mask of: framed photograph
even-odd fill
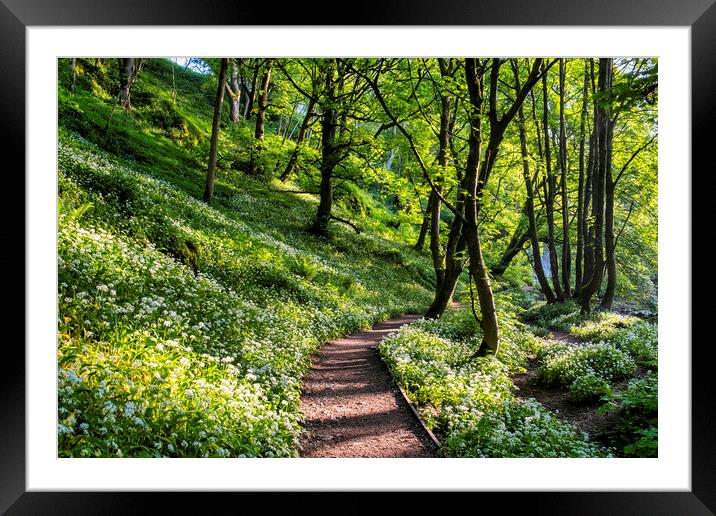
[[[273,491],[292,492],[280,502],[288,509],[310,493],[349,492],[355,508],[369,509],[369,503],[357,494],[378,491],[411,491],[420,504],[422,492],[466,492],[477,500],[491,498],[516,508],[552,514],[713,514],[716,510],[716,441],[713,386],[708,380],[708,351],[701,342],[692,342],[692,163],[706,163],[715,108],[714,57],[716,53],[716,8],[711,0],[627,4],[613,0],[600,3],[495,1],[467,4],[460,2],[355,6],[354,17],[340,22],[291,10],[281,11],[227,2],[177,4],[161,0],[148,4],[77,0],[0,0],[0,25],[4,39],[0,61],[4,74],[2,103],[5,148],[22,156],[17,167],[24,168],[25,218],[24,231],[25,311],[25,345],[2,380],[3,425],[0,451],[0,511],[10,514],[70,512],[83,514],[140,512],[153,491],[168,509],[182,510],[185,497],[166,492],[189,491],[203,498],[222,492],[222,503],[250,495],[257,504]],[[573,459],[477,458],[329,459],[311,458],[170,458],[160,455],[134,455],[130,458],[68,458],[74,454],[58,455],[57,388],[58,293],[57,246],[58,108],[58,87],[60,59],[137,56],[149,63],[155,58],[169,58],[185,67],[193,66],[190,58],[210,57],[216,74],[227,73],[227,55],[251,58],[372,57],[512,57],[515,77],[528,77],[530,58],[648,58],[658,63],[658,315],[658,456],[651,458]],[[321,274],[297,258],[292,266],[305,276]],[[285,140],[297,110],[277,124]],[[380,96],[377,86],[357,67],[351,71],[366,78],[365,90]],[[351,221],[333,214],[333,223],[360,232]],[[163,128],[169,115],[163,103],[154,115]],[[255,66],[254,89],[266,72],[266,64]],[[557,99],[557,63],[554,59],[552,95]],[[194,128],[180,124],[174,130],[190,135]],[[386,129],[400,127],[399,116],[386,123]],[[190,263],[191,246],[182,256],[176,259]],[[254,151],[243,166],[254,169]],[[556,154],[560,136],[551,134]],[[551,138],[545,127],[544,144]]]

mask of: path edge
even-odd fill
[[[405,392],[401,386],[396,383],[393,377],[393,380],[406,403],[408,405],[420,424],[436,446],[439,454],[441,447],[441,443],[434,434],[427,426],[424,420],[420,415],[413,403],[410,400]],[[391,376],[392,379],[392,373]]]
[[[388,373],[394,386],[397,388],[406,404],[410,409],[420,425],[429,437],[436,447],[436,453],[439,457],[441,454],[441,442],[429,428],[414,404],[409,398],[404,390],[396,380],[387,364],[378,350],[378,346],[383,342],[384,338],[379,343],[372,347],[373,351],[377,354],[380,361]],[[420,315],[418,314],[402,314],[405,315]]]

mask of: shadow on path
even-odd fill
[[[407,315],[379,323],[372,329],[324,345],[313,362],[312,373],[305,379],[302,391],[302,411],[305,417],[304,432],[299,448],[302,457],[436,457],[435,446],[402,397],[376,349],[377,344],[389,334],[418,319],[419,315]]]

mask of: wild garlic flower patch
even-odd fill
[[[595,342],[608,342],[630,355],[638,364],[651,368],[656,368],[658,364],[658,326],[631,316],[625,316],[613,313],[599,313],[594,319],[572,327],[569,332],[580,339]]]
[[[637,317],[631,316],[626,316],[613,312],[598,312],[589,319],[579,324],[574,325],[569,329],[569,333],[584,341],[596,342],[601,341],[610,341],[621,328],[628,328],[636,324],[640,321]]]
[[[465,421],[463,428],[448,439],[446,443],[453,455],[465,457],[490,457],[565,458],[572,457],[587,458],[612,456],[610,450],[590,442],[587,435],[579,432],[572,426],[559,421],[556,416],[534,400],[530,399],[524,402],[504,400],[502,410],[487,413],[477,421]]]
[[[546,383],[567,386],[576,401],[591,401],[599,398],[609,393],[611,384],[615,381],[628,378],[636,372],[636,364],[629,354],[622,351],[613,344],[603,343],[589,343],[583,346],[576,346],[560,343],[545,347],[537,356],[541,361],[539,369],[540,379]]]
[[[468,309],[449,313],[438,321],[420,320],[384,340],[377,348],[394,377],[418,408],[426,423],[441,436],[442,451],[445,455],[463,457],[586,457],[605,456],[608,452],[588,442],[587,438],[572,426],[559,420],[535,401],[522,402],[514,398],[512,382],[508,373],[523,370],[524,354],[536,345],[528,333],[520,334],[514,321],[505,321],[505,361],[499,357],[475,357],[474,353],[479,345],[479,334],[473,325],[474,319]]]
[[[392,315],[425,308],[430,292],[413,285],[408,273],[397,268],[376,272],[367,251],[354,246],[352,234],[345,237],[346,249],[332,257],[320,256],[312,239],[240,218],[225,208],[210,208],[162,178],[137,169],[134,162],[113,157],[64,133],[59,141],[58,288],[59,455],[64,456],[162,456],[181,457],[295,456],[300,427],[299,397],[301,379],[310,366],[310,355],[323,342],[369,326]],[[265,218],[276,207],[255,198],[255,207]],[[186,243],[199,250],[193,258]]]

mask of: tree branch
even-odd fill
[[[345,219],[339,217],[331,213],[330,217],[335,220],[339,222],[343,223],[353,228],[357,234],[360,234],[361,230],[355,225],[349,221]]]

